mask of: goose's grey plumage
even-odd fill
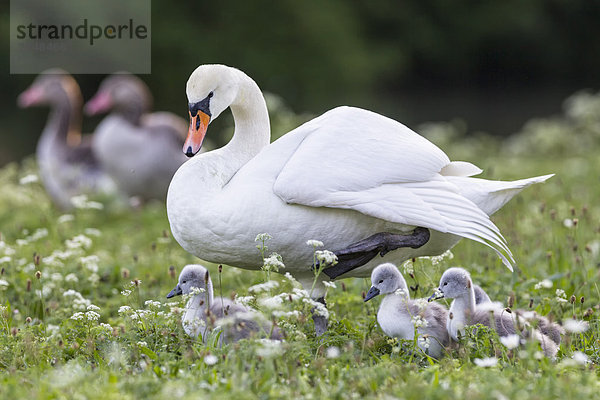
[[[268,336],[272,339],[281,339],[281,334],[278,328],[270,325],[260,323],[255,319],[260,315],[252,312],[242,305],[234,303],[230,299],[219,297],[214,298],[213,285],[208,271],[204,266],[197,264],[188,264],[181,270],[177,286],[167,295],[167,299],[179,295],[190,295],[182,320],[183,327],[186,333],[194,338],[200,335],[205,341],[208,333],[220,326],[221,331],[220,342],[229,343],[254,336]],[[194,293],[195,288],[199,293]]]
[[[540,315],[534,311],[530,311],[519,309],[513,310],[519,316],[534,324],[538,328],[540,332],[549,337],[552,341],[558,345],[560,345],[561,337],[565,332],[561,325],[552,321],[546,317]],[[493,302],[485,291],[479,285],[474,285],[475,299],[476,305],[479,305]]]
[[[103,81],[94,97],[86,105],[86,113],[93,115],[112,110],[97,127],[93,139],[93,150],[105,169],[119,186],[120,190],[129,196],[145,200],[152,199],[165,200],[168,186],[175,172],[187,159],[181,151],[187,130],[187,123],[182,118],[167,112],[151,113],[152,97],[149,89],[143,81],[133,75],[121,73],[110,76]]]
[[[459,336],[464,334],[465,326],[481,324],[495,329],[500,337],[517,334],[523,337],[531,337],[540,342],[545,354],[550,357],[554,357],[558,350],[557,344],[547,336],[537,330],[529,331],[524,320],[520,319],[515,313],[511,313],[504,309],[485,307],[476,304],[474,287],[469,273],[461,268],[450,268],[445,271],[440,280],[440,284],[435,294],[431,296],[430,300],[444,297],[454,299],[449,310],[447,322],[447,329],[450,336],[453,340],[458,340]]]
[[[380,294],[385,294],[378,311],[377,318],[379,325],[388,336],[404,339],[414,339],[414,327],[413,319],[419,317],[426,321],[426,325],[416,328],[421,338],[428,338],[427,344],[422,340],[418,341],[419,347],[433,358],[441,358],[450,341],[446,328],[447,310],[442,306],[436,303],[427,303],[426,299],[411,300],[406,282],[396,266],[390,263],[378,265],[373,271],[371,277],[372,285],[365,299],[367,301]]]
[[[42,73],[35,80],[18,98],[18,103],[21,108],[27,108],[35,106],[47,106],[51,107],[51,112],[37,145],[36,155],[41,178],[47,192],[55,203],[62,209],[72,209],[71,198],[81,194],[114,193],[116,189],[114,182],[104,171],[91,149],[91,138],[87,135],[81,136],[81,119],[82,97],[79,86],[72,76],[62,70],[52,69]]]

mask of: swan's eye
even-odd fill
[[[188,281],[183,280],[185,281],[182,281],[182,284],[184,284]]]
[[[211,98],[214,96],[214,92],[212,90],[208,95],[208,96],[206,97]]]
[[[384,280],[382,279],[378,282],[379,284],[383,283]]]
[[[443,286],[447,286],[448,282],[444,282]]]

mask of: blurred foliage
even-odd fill
[[[455,103],[468,100],[468,92],[479,93],[465,106],[474,108],[487,103],[486,116],[502,113],[490,98],[492,93],[518,88],[520,93],[502,101],[513,105],[507,114],[487,123],[487,128],[503,134],[512,126],[498,123],[513,118],[527,119],[540,110],[547,112],[566,92],[554,96],[555,103],[542,95],[528,97],[525,105],[518,102],[521,93],[535,92],[535,87],[568,86],[567,92],[598,85],[600,65],[600,0],[460,1],[431,0],[409,1],[376,0],[365,2],[337,0],[321,1],[252,1],[232,0],[224,2],[153,0],[152,5],[152,74],[144,77],[155,96],[155,108],[186,116],[184,86],[188,76],[197,65],[205,63],[225,63],[242,69],[257,81],[263,90],[279,94],[296,111],[316,114],[339,104],[350,104],[374,109],[411,124],[427,120],[466,117],[476,113],[455,108]],[[5,72],[0,76],[3,91],[0,97],[0,133],[3,143],[12,143],[0,149],[0,164],[33,152],[36,139],[43,126],[46,112],[41,110],[15,111],[15,96],[33,80],[30,76],[8,75],[8,39],[0,42],[0,64]],[[90,99],[103,76],[78,75],[85,99]],[[0,4],[0,35],[9,37],[8,1]],[[99,118],[86,120],[83,130],[92,131]],[[457,92],[458,99],[444,98],[443,94]]]

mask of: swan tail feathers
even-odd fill
[[[472,201],[489,216],[493,214],[524,189],[531,185],[544,182],[555,175],[553,174],[546,175],[512,181],[493,181],[476,178],[457,176],[446,176],[445,178],[456,186],[461,194]]]

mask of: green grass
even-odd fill
[[[125,212],[107,205],[104,210],[76,209],[66,217],[52,206],[39,182],[20,184],[22,178],[36,172],[32,160],[0,169],[0,280],[1,323],[0,328],[0,398],[224,398],[358,398],[371,397],[392,398],[599,398],[600,388],[596,366],[600,362],[598,322],[600,249],[600,156],[600,110],[598,97],[581,96],[568,103],[564,116],[529,123],[521,134],[504,143],[485,136],[463,137],[453,124],[430,125],[421,129],[454,159],[470,160],[484,169],[486,178],[513,179],[555,172],[557,176],[546,183],[528,189],[503,208],[493,219],[507,238],[519,266],[512,275],[487,247],[464,240],[452,250],[454,257],[435,262],[427,259],[414,262],[414,279],[407,276],[408,284],[418,288],[412,296],[429,296],[444,269],[459,265],[469,270],[474,280],[487,290],[491,297],[506,304],[510,295],[515,298],[515,308],[533,309],[557,320],[572,318],[587,320],[591,328],[585,333],[566,336],[556,361],[540,358],[535,344],[509,353],[492,332],[482,329],[467,336],[460,347],[439,362],[425,358],[411,343],[400,343],[385,337],[375,322],[378,299],[364,305],[361,294],[371,283],[364,279],[343,280],[328,292],[331,328],[324,336],[315,339],[307,303],[284,301],[283,311],[300,311],[299,315],[279,316],[278,323],[287,333],[287,341],[279,345],[248,340],[220,348],[187,338],[165,297],[176,283],[175,275],[185,264],[197,261],[171,238],[164,204],[150,204],[143,209]],[[247,296],[250,286],[267,280],[263,272],[250,272],[224,266],[217,292]],[[98,307],[99,320],[75,320],[70,317],[79,312],[87,313],[85,300]],[[292,292],[294,284],[281,275],[273,275],[280,284],[271,294]],[[118,313],[122,306],[146,310],[141,323],[128,313]],[[496,356],[498,365],[488,368],[477,366],[473,360]],[[571,359],[575,351],[583,352],[591,362],[582,366]],[[552,288],[534,288],[544,278],[552,281]],[[567,303],[557,300],[556,289],[564,290]],[[218,282],[217,266],[209,265],[214,283]],[[208,353],[217,357],[215,364],[207,365]],[[160,306],[145,305],[146,300],[160,300]],[[70,290],[77,290],[83,299],[78,302]],[[271,310],[263,306],[262,310],[269,319]],[[260,295],[252,304],[261,305]]]

